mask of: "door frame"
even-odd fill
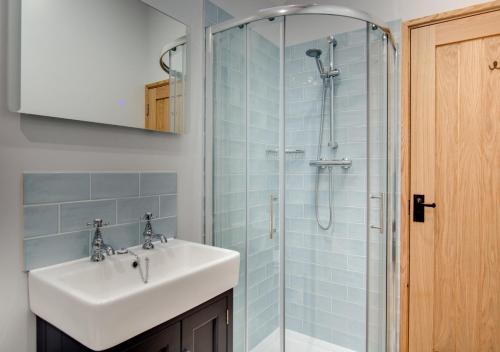
[[[401,144],[400,148],[401,162],[401,178],[400,182],[401,192],[400,270],[400,352],[409,352],[409,314],[410,254],[410,207],[411,192],[410,185],[411,171],[410,167],[411,133],[410,129],[411,115],[410,85],[411,81],[410,73],[411,63],[411,30],[418,28],[433,25],[440,23],[500,10],[500,0],[494,1],[436,14],[403,22],[401,28]]]

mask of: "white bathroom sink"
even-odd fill
[[[133,268],[134,257],[129,254],[111,256],[101,263],[92,262],[87,258],[30,271],[29,276],[29,298],[31,311],[86,346],[97,351],[107,349],[160,324],[236,286],[239,274],[239,252],[174,239],[165,244],[155,244],[155,249],[146,251],[136,247],[133,251],[142,258],[141,263],[145,270],[145,256],[149,257],[149,280],[146,284],[142,281],[138,268]]]

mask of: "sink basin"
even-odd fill
[[[147,251],[137,247],[132,250],[141,257],[142,266],[145,270],[145,257],[149,257],[149,280],[146,284],[142,281],[138,268],[132,267],[135,257],[129,254],[111,256],[101,263],[92,262],[87,258],[30,271],[29,276],[29,301],[32,312],[91,349],[98,351],[107,349],[173,318],[236,286],[238,281],[239,269],[239,252],[173,239],[166,244],[155,244],[155,249]]]

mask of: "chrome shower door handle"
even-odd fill
[[[278,198],[272,194],[270,195],[269,206],[269,218],[270,216],[269,223],[269,238],[273,240],[273,236],[276,231],[275,227],[274,226],[274,200],[275,202]]]
[[[385,211],[384,213],[385,203],[385,193],[381,193],[377,195],[370,195],[370,199],[379,199],[380,201],[379,221],[379,225],[370,225],[370,228],[379,230],[380,234],[384,234],[384,217]]]

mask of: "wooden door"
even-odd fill
[[[228,343],[229,337],[228,333],[229,327],[229,307],[227,299],[224,298],[182,320],[182,352],[230,352],[232,346]]]
[[[416,352],[439,352],[452,351],[475,352],[500,351],[500,70],[494,68],[494,61],[500,62],[500,10],[416,28],[411,30],[410,95],[410,195],[423,194],[427,203],[436,202],[436,208],[425,208],[425,222],[413,222],[410,216],[409,291],[409,350]],[[412,200],[410,215],[415,210]]]
[[[170,104],[169,100],[170,96],[169,91],[169,80],[165,80],[146,85],[145,90],[145,128],[147,129],[161,131],[170,131]]]

